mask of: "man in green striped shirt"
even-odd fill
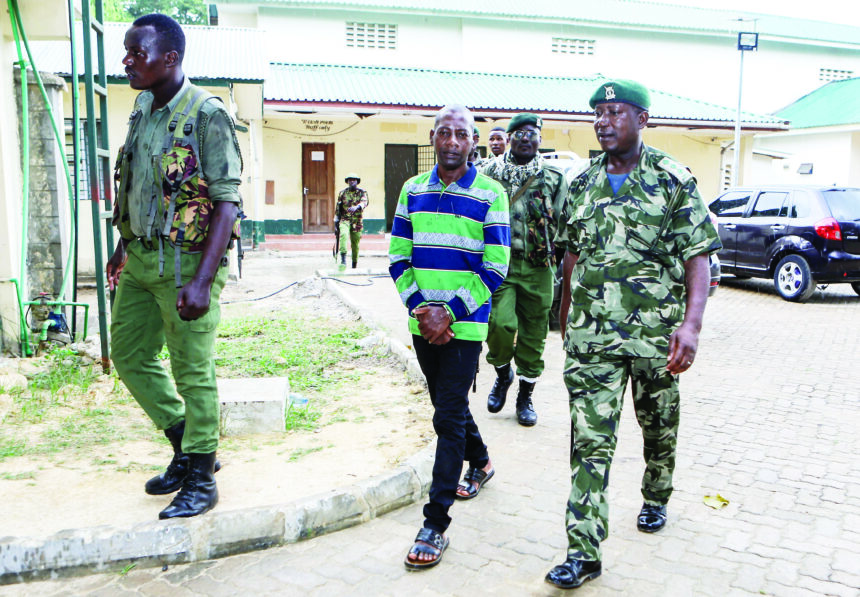
[[[438,112],[430,137],[438,161],[433,170],[409,179],[402,188],[393,223],[390,250],[390,272],[401,298],[410,314],[409,325],[418,360],[427,381],[430,397],[435,409],[433,421],[438,440],[428,503],[424,507],[425,522],[404,562],[408,569],[430,568],[440,561],[449,539],[444,534],[451,521],[448,511],[455,498],[472,499],[494,473],[489,454],[469,409],[468,390],[473,382],[482,345],[487,336],[491,294],[506,277],[510,252],[510,234],[507,195],[500,184],[480,174],[468,160],[473,146],[474,118],[464,106],[450,105]],[[462,485],[457,483],[464,461],[470,462]]]

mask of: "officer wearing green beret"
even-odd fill
[[[335,210],[335,224],[338,228],[341,266],[346,267],[347,237],[351,245],[352,268],[356,268],[359,254],[359,245],[363,228],[363,210],[368,204],[368,196],[366,191],[358,187],[360,180],[359,174],[351,173],[346,176],[345,181],[348,187],[339,192]]]
[[[532,427],[538,421],[532,400],[533,389],[544,369],[543,354],[553,293],[553,250],[552,239],[556,229],[555,218],[567,196],[567,187],[562,170],[545,162],[538,152],[541,141],[542,118],[532,113],[520,113],[513,118],[507,128],[511,147],[501,155],[482,164],[483,173],[501,182],[510,198],[511,258],[507,278],[493,294],[489,324],[487,361],[495,367],[497,378],[488,397],[488,409],[492,414],[501,411],[514,378],[511,361],[515,362],[520,380],[515,409],[519,424]]]
[[[608,536],[607,485],[625,387],[630,379],[637,419],[643,434],[646,465],[641,487],[644,502],[636,525],[641,532],[656,532],[665,526],[672,487],[680,404],[678,375],[688,370],[695,358],[709,286],[708,254],[721,248],[719,238],[689,170],[661,151],[642,144],[641,133],[648,123],[650,100],[648,90],[634,81],[618,80],[602,83],[590,98],[597,140],[604,152],[593,159],[589,168],[572,181],[555,242],[565,250],[560,318],[566,354],[564,377],[568,391],[571,417],[571,485],[566,522],[568,539],[567,560],[547,573],[546,581],[561,588],[573,588],[602,574],[600,542]]]

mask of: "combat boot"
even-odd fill
[[[163,431],[174,451],[174,455],[165,472],[150,479],[145,485],[145,493],[152,495],[163,495],[175,492],[179,489],[188,473],[188,456],[182,452],[181,444],[184,434],[185,420]],[[218,472],[222,466],[216,459],[213,471]]]
[[[519,390],[517,395],[516,412],[519,424],[525,426],[534,426],[537,421],[537,415],[533,408],[532,399],[532,395],[536,382],[530,382],[519,379]]]
[[[218,502],[218,493],[214,477],[216,457],[214,452],[206,454],[186,454],[189,460],[189,471],[182,483],[182,487],[178,494],[174,497],[169,506],[159,513],[159,519],[167,519],[177,517],[192,517],[206,512],[212,509]]]
[[[145,487],[145,493],[152,495],[162,495],[171,493],[178,490],[188,473],[188,457],[182,451],[181,446],[185,424],[184,420],[172,427],[164,430],[164,434],[169,440],[174,452],[173,458],[164,472],[146,482]]]
[[[346,266],[346,253],[340,253],[340,265],[344,267]]]
[[[357,259],[353,259],[352,262],[352,269],[355,269],[357,266]]]
[[[514,374],[509,363],[501,367],[495,367],[497,377],[488,397],[487,408],[490,413],[497,413],[502,410],[505,404],[508,391],[514,379]]]

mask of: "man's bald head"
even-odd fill
[[[452,114],[458,114],[465,117],[469,126],[469,130],[474,130],[474,117],[468,108],[460,104],[451,104],[443,107],[437,114],[434,121],[434,129],[438,128],[441,121],[446,115]]]

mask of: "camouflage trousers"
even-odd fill
[[[359,255],[359,246],[362,234],[362,230],[352,230],[352,225],[349,220],[343,219],[339,223],[339,228],[338,230],[340,238],[339,242],[340,254],[345,255],[347,252],[347,240],[349,240],[351,248],[351,258],[353,262],[357,262]]]
[[[608,536],[609,527],[608,486],[610,468],[617,441],[617,433],[625,388],[630,378],[636,417],[643,434],[645,467],[641,490],[645,502],[652,505],[666,505],[671,495],[680,411],[679,379],[666,371],[666,359],[651,359],[631,357],[606,358],[600,355],[575,355],[567,353],[564,371],[564,379],[569,395],[571,423],[571,488],[567,506],[566,521],[569,557],[584,560],[601,560],[600,542]]]

